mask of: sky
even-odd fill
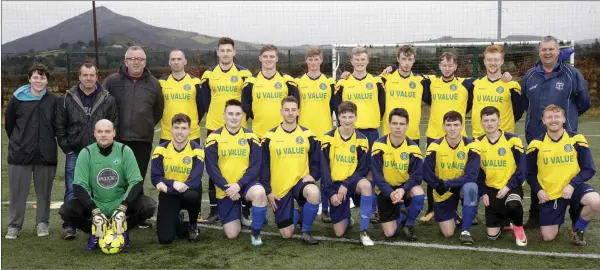
[[[271,43],[281,46],[292,46],[306,44],[380,44],[430,40],[444,36],[482,38],[497,38],[498,1],[455,1],[451,2],[431,1],[410,2],[388,1],[381,2],[373,1],[352,2],[328,1],[297,1],[293,2],[259,1],[246,2],[236,1],[189,2],[185,1],[96,1],[96,7],[104,6],[119,14],[136,18],[150,25],[187,31],[213,36],[228,36],[238,40],[260,43]],[[513,35],[552,35],[560,39],[582,40],[600,37],[600,2],[586,1],[502,1],[502,36]],[[1,19],[2,23],[1,40],[2,44],[48,28],[91,9],[92,1],[51,2],[47,1],[2,1]]]

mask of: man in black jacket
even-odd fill
[[[8,150],[10,205],[10,221],[6,239],[16,239],[21,232],[31,180],[33,174],[35,191],[37,199],[36,220],[37,237],[49,236],[50,203],[52,186],[56,171],[57,161],[57,148],[53,123],[57,97],[50,92],[46,87],[48,83],[49,73],[47,68],[41,64],[34,64],[28,73],[30,85],[25,85],[16,90],[6,106],[5,115],[5,127],[9,140]]]
[[[154,132],[154,128],[159,122],[162,117],[164,106],[164,101],[160,84],[156,78],[152,76],[146,66],[146,55],[142,48],[137,46],[131,46],[125,54],[124,66],[121,66],[119,72],[112,74],[105,79],[103,85],[116,100],[119,111],[117,135],[116,140],[130,147],[133,151],[140,171],[143,178],[145,178],[151,154]],[[140,228],[147,228],[151,226],[149,222],[141,221],[138,223]]]
[[[72,187],[76,162],[79,152],[85,147],[95,142],[94,133],[94,127],[97,121],[105,118],[118,125],[118,110],[116,102],[113,96],[99,84],[97,75],[98,71],[96,66],[91,63],[85,63],[80,67],[79,74],[79,82],[69,90],[59,99],[55,113],[54,124],[58,144],[66,156],[65,161],[65,186],[64,203],[74,198]],[[75,229],[69,224],[63,224],[63,239],[73,239],[76,235]]]

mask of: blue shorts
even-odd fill
[[[288,227],[293,224],[294,208],[294,198],[301,207],[303,207],[307,199],[303,195],[303,190],[306,185],[315,184],[311,182],[309,183],[304,183],[300,179],[297,184],[284,196],[280,200],[276,201],[277,209],[274,213],[275,217],[275,222],[279,229]]]
[[[369,128],[371,129],[355,129],[358,131],[367,137],[367,138],[369,145],[369,149],[371,149],[374,142],[380,137],[377,129],[373,129]]]
[[[569,212],[578,216],[582,208],[582,206],[580,202],[584,195],[590,192],[596,192],[589,184],[583,183],[578,186],[574,191],[572,195],[571,199],[566,199],[560,198],[543,203],[539,205],[539,226],[559,225],[564,223],[566,211],[567,206],[570,206]]]
[[[452,196],[444,201],[440,202],[435,202],[434,200],[433,206],[434,216],[436,222],[442,222],[456,218],[456,214],[457,208],[460,198],[461,189],[457,188],[458,189],[453,189],[449,190],[454,194]]]
[[[348,192],[347,190],[346,199],[339,206],[335,206],[329,201],[330,212],[332,224],[335,224],[347,219],[350,215],[350,203],[349,199],[352,198],[355,205],[360,206],[360,193],[356,192],[358,181],[356,183],[348,187]],[[337,191],[342,184],[342,181],[333,182],[332,188]],[[331,198],[326,198],[329,200]]]
[[[226,224],[232,221],[237,220],[241,218],[241,205],[243,202],[245,206],[250,204],[245,200],[248,190],[255,185],[261,185],[256,181],[252,181],[244,188],[240,192],[241,197],[238,201],[233,201],[228,197],[221,199],[217,199],[217,206],[219,217],[221,221],[221,224]]]

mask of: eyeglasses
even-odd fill
[[[139,58],[132,57],[128,58],[125,59],[131,62],[143,62],[147,59],[143,58]]]

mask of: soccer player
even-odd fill
[[[378,129],[380,125],[380,122],[385,110],[385,91],[381,78],[373,76],[367,72],[367,67],[369,63],[369,57],[366,49],[362,47],[356,47],[352,49],[351,61],[353,68],[352,74],[345,79],[341,79],[337,82],[336,89],[334,96],[334,108],[338,108],[342,101],[351,101],[355,103],[358,109],[357,114],[361,116],[356,121],[355,126],[357,130],[367,137],[370,147],[379,137]],[[372,206],[371,222],[377,222],[379,218],[377,211],[377,202],[373,199]],[[372,175],[369,167],[369,173],[367,177],[371,182],[374,196],[374,183],[372,180]]]
[[[322,144],[321,164],[322,178],[322,193],[326,194],[325,199],[331,201],[331,219],[336,236],[342,237],[350,223],[350,198],[360,204],[360,240],[365,247],[375,245],[367,233],[369,223],[369,219],[372,209],[372,200],[374,200],[371,184],[366,178],[368,172],[369,162],[368,140],[365,135],[356,130],[354,126],[357,115],[357,106],[349,100],[341,103],[338,109],[339,114],[338,119],[340,126],[330,131],[323,137]]]
[[[174,49],[169,55],[169,65],[172,73],[159,79],[164,100],[164,111],[160,122],[161,132],[159,144],[164,143],[173,139],[172,128],[172,120],[175,115],[181,113],[185,114],[191,119],[190,139],[200,145],[200,128],[199,123],[203,113],[203,109],[200,98],[200,79],[192,75],[185,72],[185,68],[187,61],[183,52],[178,49]]]
[[[278,60],[278,49],[273,45],[267,45],[261,48],[259,59],[261,63],[261,71],[246,80],[242,92],[242,105],[247,117],[253,119],[252,124],[252,130],[261,140],[265,138],[267,132],[272,128],[278,125],[282,121],[281,116],[277,116],[277,111],[280,106],[281,101],[288,96],[294,96],[299,101],[297,84],[294,79],[290,76],[281,72],[277,71],[276,67]]]
[[[479,194],[484,205],[488,239],[496,240],[500,237],[502,221],[508,217],[514,223],[513,232],[518,246],[527,246],[527,239],[523,227],[523,209],[522,202],[523,194],[522,185],[526,176],[526,161],[522,141],[516,134],[505,131],[499,128],[503,121],[500,116],[500,110],[494,106],[487,106],[482,109],[479,114],[481,118],[480,122],[486,134],[477,138],[481,153],[481,162],[480,171],[478,176]]]
[[[335,89],[335,81],[321,73],[320,67],[323,61],[323,52],[317,47],[308,47],[306,54],[306,63],[309,71],[296,79],[302,109],[299,115],[299,125],[303,126],[314,132],[319,140],[322,141],[326,133],[332,129],[333,97]],[[323,221],[327,223],[331,222],[331,218],[329,214],[329,203],[325,193],[321,193],[322,212],[321,217]]]
[[[500,124],[499,129],[505,132],[515,133],[515,124],[522,116],[525,109],[524,99],[521,93],[520,83],[513,81],[506,82],[501,80],[502,75],[501,68],[504,62],[504,51],[502,47],[498,45],[489,45],[484,52],[484,64],[486,68],[486,76],[475,80],[473,83],[473,99],[472,126],[472,134],[475,139],[485,134],[485,127],[480,123],[481,117],[479,115],[483,108],[490,106],[496,107],[500,113]]]
[[[174,240],[178,230],[178,215],[183,208],[189,213],[188,238],[189,242],[198,241],[197,217],[200,211],[202,188],[202,176],[204,168],[204,151],[198,143],[189,139],[193,123],[190,117],[182,113],[178,113],[171,118],[172,125],[171,130],[172,140],[161,143],[154,150],[151,163],[151,176],[152,184],[160,191],[158,197],[159,203],[157,215],[157,227],[158,243],[163,244],[169,244]]]
[[[205,71],[201,79],[202,92],[201,90],[203,111],[207,111],[206,120],[207,137],[217,129],[222,128],[225,124],[223,117],[226,102],[231,99],[241,101],[243,85],[248,78],[252,76],[249,70],[242,66],[238,65],[233,62],[236,54],[235,43],[230,37],[221,37],[218,42],[217,49],[217,55],[219,60],[219,64]],[[208,190],[210,209],[209,215],[204,223],[211,224],[219,220],[219,216],[217,212],[217,203],[215,185],[212,178],[209,178]],[[242,225],[247,226],[251,225],[249,218],[249,211],[248,207],[242,207]],[[246,128],[246,115],[241,120],[241,126]],[[203,221],[201,216],[199,216],[199,222]]]
[[[262,245],[260,233],[266,217],[267,201],[265,190],[257,181],[262,159],[262,151],[257,137],[248,130],[240,127],[244,118],[241,101],[232,98],[225,103],[224,113],[225,125],[211,133],[206,140],[206,162],[207,172],[217,186],[216,193],[219,216],[226,236],[231,239],[236,238],[241,229],[240,217],[241,213],[241,201],[252,202],[251,245],[256,246]]]
[[[262,144],[263,156],[260,177],[260,182],[266,190],[268,201],[275,214],[275,221],[283,238],[290,238],[297,224],[302,223],[302,240],[308,244],[318,244],[318,240],[312,236],[312,224],[317,214],[320,201],[320,192],[314,181],[320,178],[320,167],[319,163],[320,151],[320,144],[315,135],[308,129],[297,124],[297,117],[299,113],[298,100],[291,95],[282,99],[280,112],[284,122],[266,133]],[[294,199],[298,202],[302,212],[294,210]]]
[[[133,151],[127,146],[114,140],[116,133],[113,123],[103,118],[96,123],[94,131],[96,142],[86,147],[79,153],[76,164],[73,188],[75,199],[69,201],[61,206],[59,213],[65,224],[70,225],[90,235],[85,249],[89,251],[98,248],[98,239],[103,236],[103,228],[109,221],[108,216],[114,222],[117,234],[123,234],[125,248],[130,248],[131,244],[129,236],[129,229],[134,228],[140,222],[153,216],[156,208],[156,201],[149,197],[142,194],[143,179],[139,171]]]
[[[527,164],[528,170],[527,181],[539,199],[539,222],[543,241],[552,241],[558,233],[559,225],[563,224],[567,206],[569,206],[569,212],[573,227],[571,237],[574,243],[579,246],[585,246],[584,231],[591,220],[600,210],[600,195],[586,182],[592,178],[596,172],[592,155],[586,139],[582,134],[566,130],[564,126],[566,119],[565,112],[561,107],[551,104],[544,108],[542,121],[547,129],[546,133],[531,141],[527,150]]]
[[[411,241],[416,241],[417,237],[414,228],[414,222],[423,208],[424,204],[424,191],[420,185],[423,177],[423,163],[421,151],[418,145],[405,135],[409,127],[409,114],[405,108],[395,108],[389,112],[388,118],[390,133],[380,138],[373,144],[372,161],[373,174],[378,196],[378,207],[380,215],[380,222],[385,236],[392,237],[401,229],[406,238]],[[405,210],[405,205],[408,205],[408,211]]]
[[[463,217],[460,240],[463,244],[470,245],[474,243],[473,239],[469,231],[476,213],[478,204],[478,188],[476,183],[480,167],[480,151],[476,142],[460,134],[464,131],[462,114],[456,111],[448,111],[442,118],[445,136],[428,144],[424,167],[424,179],[430,187],[434,187],[433,197],[434,199],[433,208],[435,219],[438,223],[441,231],[445,237],[453,236],[456,225],[455,221],[457,208],[460,197],[464,197],[462,211]]]

